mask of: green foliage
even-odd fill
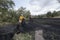
[[[58,14],[55,10],[52,14],[52,17],[57,16],[58,16]]]
[[[8,10],[9,8],[13,8],[14,4],[15,5],[13,1],[11,0],[0,0],[0,12],[4,12]]]
[[[13,1],[11,0],[0,0],[0,10],[1,14],[0,15],[0,20],[1,18],[0,22],[10,22],[11,20],[11,16],[8,10],[12,8],[13,8],[14,4],[15,5]]]
[[[26,19],[28,19],[30,14],[30,11],[28,10],[25,9],[27,8],[20,7],[17,11],[16,15],[17,13],[18,17],[18,19],[20,15],[23,14]]]
[[[34,16],[34,18],[50,18],[58,16],[60,16],[60,11],[56,11],[50,12],[50,11],[46,13],[48,14],[38,15]]]
[[[10,9],[6,12],[0,14],[1,15],[0,18],[1,19],[0,22],[8,22],[17,23],[19,19],[19,17],[22,13],[26,19],[28,19],[30,14],[30,11],[26,10],[26,9],[22,7],[16,11],[12,9]]]
[[[13,39],[16,40],[32,40],[32,35],[31,35],[28,33],[22,34],[24,33],[20,33],[20,34],[14,36]]]
[[[51,12],[49,12],[45,15],[48,17],[51,17]]]

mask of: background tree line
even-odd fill
[[[52,12],[50,11],[45,14],[39,15],[35,15],[34,18],[53,18],[59,16],[60,16],[60,11],[54,11]]]

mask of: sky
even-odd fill
[[[55,11],[59,11],[60,9],[60,3],[56,0],[13,0],[15,4],[15,5],[14,9],[18,10],[18,8],[23,7],[24,7],[28,10],[30,10],[31,14],[32,15],[36,15],[45,14],[49,11],[53,12],[53,11],[57,10]]]

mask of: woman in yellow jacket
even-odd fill
[[[17,33],[17,34],[21,32],[19,31],[23,32],[25,30],[23,29],[25,25],[24,26],[25,22],[25,20],[24,22],[25,18],[22,13],[20,17],[19,16],[19,21],[18,25],[17,30],[19,30]]]
[[[19,22],[22,23],[23,22],[25,18],[24,17],[22,13],[21,16],[19,18]]]

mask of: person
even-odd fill
[[[25,22],[25,18],[23,14],[21,14],[19,18],[19,23],[20,27],[17,28],[22,32],[24,32],[25,26],[26,25]]]
[[[21,16],[19,18],[19,22],[21,25],[24,20],[24,17],[22,13]]]

